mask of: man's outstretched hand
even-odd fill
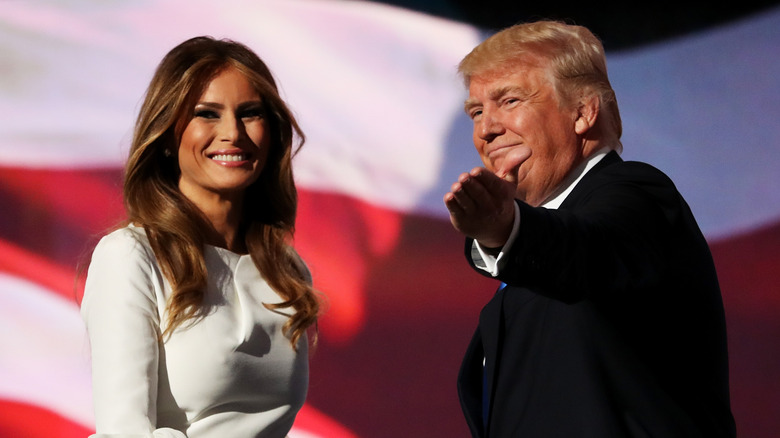
[[[498,177],[486,169],[478,167],[473,169],[468,173],[461,174],[448,193],[444,195],[444,202],[449,212],[451,222],[455,229],[467,236],[473,238],[482,246],[488,248],[500,248],[505,244],[511,233],[514,217],[514,209],[515,185]]]

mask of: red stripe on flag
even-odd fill
[[[770,431],[780,430],[780,419],[776,413],[780,402],[780,349],[777,344],[780,337],[780,286],[780,222],[767,227],[718,241],[711,245],[723,296],[728,331],[731,392],[731,404],[736,421],[738,436],[757,437],[775,436]]]
[[[325,293],[327,311],[321,322],[330,342],[345,344],[359,333],[365,322],[367,285],[370,268],[395,248],[400,232],[402,217],[400,213],[366,203],[344,195],[300,190],[295,246],[311,269],[315,287]]]
[[[53,292],[69,300],[75,301],[77,295],[80,299],[84,284],[83,278],[77,282],[75,272],[52,263],[47,259],[27,251],[10,243],[0,240],[0,271],[34,282]]]
[[[85,427],[46,409],[21,402],[0,399],[0,437],[15,438],[83,438],[94,432]]]
[[[780,312],[780,261],[780,222],[742,235],[721,240],[710,245],[717,271],[727,312],[751,319],[757,318],[769,320],[775,320]]]
[[[94,231],[104,229],[123,217],[121,178],[117,178],[120,172],[116,169],[65,170],[47,169],[10,168],[0,168],[0,185],[4,191],[10,192],[28,208],[38,208],[41,214],[54,215],[61,224],[70,226],[76,229]]]
[[[306,403],[299,412],[296,418],[293,430],[304,431],[316,436],[332,438],[357,438],[357,435],[331,418],[312,407]]]

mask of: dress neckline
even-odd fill
[[[247,253],[241,253],[235,252],[226,248],[209,244],[205,244],[203,245],[207,248],[212,248],[218,252],[218,253],[228,255],[228,256],[240,258],[244,257],[248,257],[250,255]]]

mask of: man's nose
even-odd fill
[[[492,112],[484,111],[483,112],[481,119],[477,127],[477,133],[480,139],[489,142],[504,133],[504,127],[500,120]]]

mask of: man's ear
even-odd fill
[[[581,97],[577,111],[577,118],[575,121],[575,132],[580,135],[583,135],[591,129],[595,124],[599,114],[600,102],[598,95],[591,93]]]

